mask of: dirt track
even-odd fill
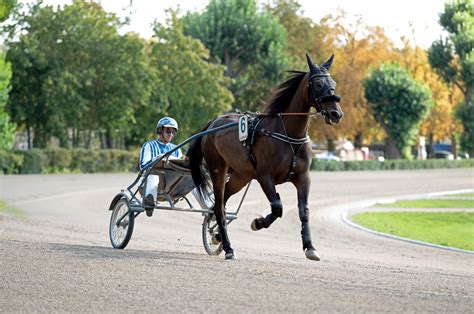
[[[310,199],[312,236],[322,257],[322,262],[306,260],[301,249],[300,225],[296,208],[295,190],[290,184],[278,187],[284,206],[284,216],[268,230],[253,232],[248,228],[253,217],[269,212],[269,204],[254,181],[238,219],[230,225],[229,233],[238,257],[238,261],[224,261],[222,256],[206,256],[201,243],[201,215],[188,213],[158,212],[151,218],[141,215],[137,218],[133,237],[125,251],[112,249],[108,240],[109,204],[115,193],[132,181],[134,174],[0,176],[0,196],[9,206],[18,208],[22,216],[14,218],[0,213],[0,312],[96,312],[100,311],[195,312],[355,312],[471,312],[474,305],[474,256],[416,245],[376,236],[350,227],[342,222],[340,215],[345,209],[377,199],[451,190],[474,189],[474,169],[468,169],[426,171],[314,173]]]

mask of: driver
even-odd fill
[[[178,124],[175,119],[168,117],[163,117],[158,122],[156,126],[156,132],[159,137],[155,140],[149,141],[143,144],[140,154],[140,170],[142,170],[152,163],[152,162],[166,153],[174,149],[177,146],[171,142],[178,130]],[[159,176],[155,175],[148,175],[145,194],[145,207],[147,216],[150,217],[153,215],[153,211],[156,198],[159,179]],[[169,155],[169,159],[174,159],[183,158],[181,150],[177,149]]]
[[[152,162],[166,153],[176,148],[176,145],[171,142],[178,130],[178,124],[175,119],[168,117],[163,117],[158,122],[156,126],[156,132],[159,137],[155,140],[149,141],[144,143],[141,149],[140,156],[140,170],[142,170],[149,166]],[[152,217],[157,197],[159,179],[159,175],[149,175],[146,182],[145,201],[144,203],[147,216]],[[192,193],[203,209],[204,207],[210,208],[214,205],[210,197],[202,196],[195,187],[192,191]],[[168,159],[182,159],[184,156],[179,148],[171,153]]]

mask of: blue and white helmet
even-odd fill
[[[162,131],[164,127],[166,127],[175,128],[177,132],[178,130],[178,123],[173,118],[169,117],[162,117],[158,122],[156,128],[158,134],[160,134]]]

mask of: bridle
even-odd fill
[[[335,87],[331,84],[326,84],[315,93],[314,91],[315,89],[313,85],[313,79],[320,77],[328,77],[331,75],[328,73],[319,73],[311,74],[310,72],[308,82],[308,98],[310,106],[314,106],[317,112],[326,117],[327,113],[322,107],[322,103],[326,101],[333,101],[340,102],[341,97],[335,94]]]

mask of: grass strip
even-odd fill
[[[474,251],[474,213],[470,212],[365,212],[353,216],[351,220],[367,228],[385,233],[426,242],[468,250]]]
[[[474,197],[474,193],[463,193],[459,194],[451,194],[445,196],[456,198],[454,197]]]
[[[474,208],[474,200],[454,199],[423,199],[421,200],[410,200],[398,201],[393,203],[383,204],[377,204],[376,207],[393,208]]]

